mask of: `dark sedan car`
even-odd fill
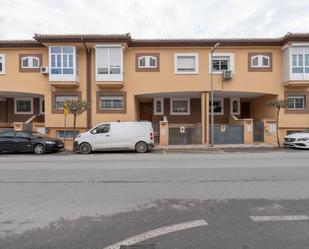
[[[62,141],[58,139],[50,138],[40,133],[32,131],[6,131],[0,133],[0,153],[5,152],[32,152],[36,154],[42,154],[50,152],[55,152],[60,150],[64,148],[64,145]]]

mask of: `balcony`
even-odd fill
[[[103,89],[106,88],[110,88],[119,89],[123,87],[124,87],[124,82],[122,81],[98,81],[97,80],[96,85],[99,87]]]
[[[284,86],[287,88],[305,88],[309,87],[309,80],[290,80],[285,82],[284,81]]]
[[[70,88],[77,88],[79,86],[79,82],[75,81],[49,81],[50,85],[56,88],[65,88],[63,89]]]

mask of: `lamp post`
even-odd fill
[[[220,43],[216,43],[211,49],[210,68],[211,66],[211,147],[215,146],[214,145],[214,107],[213,109],[214,99],[213,82],[213,54],[217,47],[220,46]]]

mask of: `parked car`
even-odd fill
[[[139,153],[144,153],[150,151],[154,146],[154,133],[153,128],[151,122],[110,122],[108,123],[103,123],[84,133],[79,134],[75,140],[75,147],[77,151],[83,154],[88,154],[93,151],[116,150],[134,150]]]
[[[0,152],[31,152],[37,154],[42,154],[50,152],[55,152],[60,150],[64,148],[64,145],[62,141],[58,139],[50,138],[40,133],[32,131],[5,131],[0,133]]]
[[[300,148],[305,149],[309,149],[309,133],[295,133],[284,137],[284,147]]]

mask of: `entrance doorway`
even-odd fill
[[[151,102],[141,102],[140,105],[140,120],[144,121],[148,121],[152,122],[153,120],[153,103]]]
[[[251,118],[251,106],[250,102],[241,102],[241,119]]]

